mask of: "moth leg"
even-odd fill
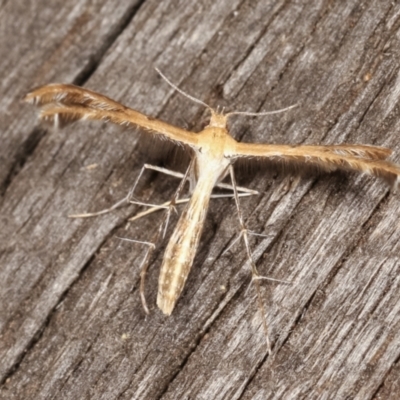
[[[71,214],[67,216],[70,218],[88,218],[97,216],[105,214],[111,212],[116,209],[120,207],[125,206],[129,204],[128,197],[129,199],[129,194],[109,208],[98,211],[97,212],[89,213]]]
[[[163,173],[170,176],[182,179],[184,178],[185,174],[165,168],[148,164],[144,164],[144,168],[153,170],[159,172]],[[259,194],[259,192],[255,190],[239,186],[237,186],[238,193],[239,192],[240,192],[252,194]],[[216,187],[233,191],[233,186],[226,183],[217,183]],[[143,173],[142,170],[141,173]]]
[[[129,221],[134,221],[154,212],[167,208],[171,205],[171,201],[168,201],[159,205],[154,205],[131,201],[132,203],[149,206],[150,208],[137,214],[129,219]],[[145,164],[146,168],[161,172],[171,176],[183,179],[184,178],[184,174],[164,168],[147,164]],[[244,197],[252,195],[259,194],[259,192],[255,190],[239,186],[236,186],[236,190],[240,192],[239,197]],[[233,191],[233,186],[225,183],[218,183],[216,187]],[[235,196],[233,192],[232,194],[217,194],[211,195],[211,198],[222,198]],[[175,201],[175,205],[184,203],[188,202],[191,198],[185,198],[183,199],[178,199]]]
[[[137,181],[126,198],[121,201],[127,200],[130,203],[150,207],[149,209],[137,214],[133,217],[128,220],[133,221],[161,209],[168,209],[171,205],[171,201],[168,201],[159,205],[141,202],[133,199],[133,193],[136,187],[137,183]],[[170,176],[182,179],[184,178],[185,174],[165,168],[145,163],[140,173],[139,178],[144,171],[144,169],[150,169],[159,172],[163,173]],[[238,193],[240,191],[239,197],[252,195],[260,193],[255,190],[239,186],[237,186]],[[233,186],[225,183],[218,183],[216,187],[233,191]],[[229,197],[233,196],[233,192],[232,194],[228,194],[212,195],[211,198],[218,198]],[[175,204],[181,204],[189,201],[190,197],[189,198],[176,200]],[[118,208],[118,202],[116,206]],[[108,210],[103,210],[106,212]]]
[[[259,192],[255,190],[239,186],[236,186],[236,190],[241,193],[248,193],[248,195],[252,195],[259,194]],[[234,191],[233,186],[228,184],[222,183],[220,183],[216,185],[216,187],[229,190]],[[232,194],[231,196],[230,194],[229,197],[230,197],[234,195]],[[224,197],[228,197],[229,196],[226,196]],[[242,196],[240,195],[239,195],[240,197]]]
[[[134,221],[143,217],[150,214],[166,208],[170,205],[170,201],[168,201],[164,203],[159,205],[156,205],[143,211],[138,213],[129,219],[129,221]],[[234,196],[233,192],[232,194],[218,194],[212,195],[209,197],[213,199],[220,198],[225,198],[232,197]],[[258,194],[259,193],[250,189],[249,190],[248,192],[239,193],[238,196],[241,197],[247,197],[257,193]],[[178,199],[175,203],[176,205],[186,203],[191,200],[189,199],[191,198],[180,198],[182,199]]]
[[[135,204],[150,207],[164,208],[168,208],[168,204],[164,203],[165,205],[160,206],[158,205],[142,202],[134,199],[133,195],[136,188],[145,170],[153,170],[172,176],[177,177],[183,179],[184,174],[160,167],[149,164],[144,164],[138,176],[135,181],[133,186],[128,193],[124,198],[120,200],[110,207],[96,212],[90,213],[83,213],[68,215],[69,218],[88,218],[106,214],[113,211],[118,208],[131,204]]]
[[[232,184],[239,222],[241,230],[240,235],[243,239],[245,246],[247,254],[248,259],[251,265],[252,277],[252,282],[254,282],[256,287],[258,301],[260,310],[262,314],[263,327],[265,334],[268,354],[270,355],[272,354],[271,345],[269,337],[269,333],[267,324],[266,319],[266,314],[264,305],[262,299],[260,284],[260,276],[257,269],[256,265],[255,265],[250,247],[249,240],[250,231],[248,230],[244,221],[239,201],[239,197],[236,182],[233,166],[232,163],[229,167],[229,171],[232,183]]]
[[[128,242],[142,244],[149,247],[148,248],[140,266],[141,273],[140,274],[141,278],[140,289],[141,302],[146,314],[150,314],[144,294],[144,279],[147,269],[148,265],[148,261],[150,258],[151,254],[154,250],[156,246],[155,243],[137,240],[128,238],[118,237],[117,238]]]

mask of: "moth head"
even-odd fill
[[[210,108],[211,114],[210,122],[208,126],[211,127],[222,128],[226,128],[227,124],[228,114],[226,114],[220,113]]]

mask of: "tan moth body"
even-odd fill
[[[160,273],[157,304],[164,313],[170,315],[182,291],[195,256],[199,243],[205,219],[212,190],[218,181],[224,178],[231,163],[225,153],[228,148],[235,145],[235,141],[230,137],[226,129],[218,126],[218,122],[211,118],[210,125],[198,134],[198,149],[194,149],[196,159],[195,172],[197,183],[188,205],[182,214],[166,248]]]
[[[141,128],[157,137],[165,138],[185,147],[192,157],[190,176],[196,183],[189,202],[186,206],[169,241],[163,258],[159,280],[157,304],[164,314],[171,314],[182,291],[197,251],[212,190],[227,175],[231,176],[241,229],[248,256],[253,268],[253,278],[258,277],[248,244],[248,232],[244,224],[239,207],[237,192],[232,164],[239,158],[267,159],[301,167],[306,165],[330,172],[338,169],[355,171],[383,178],[390,183],[398,185],[400,173],[400,166],[385,160],[391,153],[390,149],[373,146],[348,144],[324,146],[312,145],[294,146],[286,145],[239,143],[227,131],[227,120],[230,115],[239,113],[222,114],[211,109],[211,123],[202,131],[198,133],[188,131],[149,117],[93,91],[67,84],[51,84],[36,89],[26,95],[25,100],[39,107],[39,118],[57,125],[62,126],[82,119],[108,121],[121,125]]]

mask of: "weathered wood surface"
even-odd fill
[[[139,300],[139,265],[145,249],[117,239],[116,235],[145,240],[157,229],[158,214],[127,225],[126,217],[138,211],[133,207],[90,220],[68,220],[70,212],[104,209],[126,194],[147,157],[138,144],[138,133],[100,124],[79,124],[55,133],[38,126],[33,109],[18,100],[31,87],[52,81],[75,82],[101,92],[146,113],[183,127],[200,130],[208,112],[177,94],[159,78],[153,68],[157,66],[187,92],[209,103],[240,110],[276,109],[297,103],[301,106],[282,115],[259,118],[235,118],[231,125],[234,136],[244,141],[284,143],[364,143],[392,147],[394,161],[400,162],[398,95],[400,91],[399,52],[400,4],[387,1],[201,1],[54,1],[0,1],[1,138],[0,324],[0,399],[303,399],[397,399],[400,392],[400,228],[400,199],[381,182],[361,176],[341,174],[297,178],[261,173],[243,182],[262,193],[241,203],[250,228],[267,236],[253,241],[260,273],[291,281],[291,285],[264,283],[263,290],[274,347],[272,358],[267,356],[260,314],[253,290],[247,291],[250,278],[241,244],[222,254],[239,233],[234,203],[229,200],[213,200],[199,252],[185,290],[171,318],[164,317],[154,306],[160,255],[147,280],[147,296],[153,312],[146,318]],[[156,203],[170,198],[178,182],[155,174],[146,174],[139,195]]]

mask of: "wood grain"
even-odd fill
[[[145,318],[139,299],[139,265],[145,249],[119,240],[116,236],[147,240],[157,228],[158,214],[127,225],[126,218],[139,210],[133,207],[91,220],[68,220],[69,213],[103,209],[125,196],[148,156],[139,145],[139,132],[91,123],[79,124],[54,133],[37,124],[33,110],[17,101],[32,87],[54,81],[81,84],[171,124],[199,131],[208,117],[203,108],[174,93],[158,76],[153,67],[158,67],[184,90],[213,106],[252,111],[282,108],[298,102],[301,106],[282,115],[259,118],[235,117],[230,129],[236,140],[283,144],[313,144],[356,143],[386,146],[393,149],[392,161],[400,163],[398,94],[400,85],[399,50],[400,6],[394,2],[356,1],[237,1],[159,2],[151,0],[115,3],[104,0],[93,2],[0,2],[0,69],[3,73],[0,102],[2,195],[0,209],[0,356],[0,399],[129,399],[322,399],[396,399],[399,391],[400,320],[399,197],[376,179],[350,174],[316,175],[298,177],[262,170],[253,176],[243,176],[239,183],[260,191],[262,195],[241,201],[249,228],[267,236],[252,239],[260,273],[293,282],[289,285],[265,283],[263,288],[275,353],[268,358],[254,290],[247,290],[250,278],[244,249],[239,244],[222,254],[239,233],[234,201],[223,199],[212,201],[200,248],[184,292],[171,317],[166,318],[155,308],[156,284],[162,251],[150,272],[147,287],[148,302],[154,306],[151,315]],[[147,174],[137,194],[156,203],[169,199],[179,182],[154,174]]]

